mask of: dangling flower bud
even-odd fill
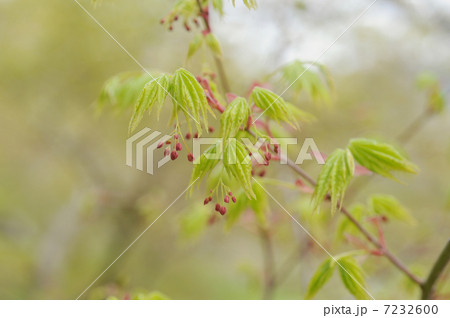
[[[207,205],[209,202],[209,198],[205,198],[204,201],[204,205]]]
[[[181,143],[177,143],[176,146],[176,151],[181,151],[182,149],[182,147]]]
[[[173,160],[177,159],[178,155],[178,153],[174,150],[173,152],[172,150],[170,157],[171,155],[171,160]]]
[[[232,199],[233,203],[236,203],[237,199],[236,201],[236,197],[233,196]]]
[[[189,153],[187,156],[189,162],[193,162],[194,161],[194,157],[192,153]]]
[[[158,149],[162,148],[163,144],[162,140],[161,142],[158,143],[157,148]]]
[[[225,196],[224,198],[224,202],[227,203],[229,203],[229,196]]]
[[[215,208],[215,210],[219,212],[221,207],[219,203],[216,203]]]
[[[166,147],[168,148],[165,148],[164,152],[164,156],[168,156],[170,153],[170,147]]]
[[[198,138],[198,133],[197,131],[194,135],[194,138]]]
[[[268,161],[272,160],[271,159],[271,153],[267,152],[265,154],[265,159]]]
[[[259,174],[257,174],[261,177],[264,177],[266,173],[265,169],[264,171],[263,169],[262,172],[261,170]]]
[[[214,132],[214,127],[210,126],[208,129],[208,130],[210,133]]]
[[[174,139],[178,140],[179,137],[178,134],[175,134],[174,137]]]
[[[188,132],[185,137],[188,141],[191,137],[191,133]]]
[[[221,215],[225,215],[227,211],[226,207],[222,206],[221,205],[219,212]]]

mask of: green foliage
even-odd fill
[[[309,284],[306,296],[306,299],[312,299],[317,293],[331,278],[335,269],[338,268],[340,275],[340,277],[344,285],[349,292],[358,299],[369,299],[369,296],[365,290],[365,285],[364,276],[361,268],[352,255],[348,253],[344,255],[336,258],[336,261],[331,257],[325,261],[318,267]]]
[[[221,16],[222,14],[223,16],[224,11],[223,13],[223,0],[212,0],[212,4],[213,8],[217,10]]]
[[[379,194],[377,195],[372,195],[369,199],[369,206],[371,211],[376,214],[381,215],[387,216],[388,218],[392,218],[397,220],[406,222],[410,224],[415,224],[416,222],[414,218],[410,214],[406,208],[394,197],[390,195],[385,195]]]
[[[430,73],[423,73],[418,76],[417,81],[418,87],[428,92],[428,103],[427,105],[430,111],[440,113],[444,110],[446,102],[444,94],[442,90],[439,82],[435,75]]]
[[[144,86],[148,81],[152,79],[152,76],[146,73],[126,72],[114,76],[107,81],[103,87],[98,99],[97,104],[99,108],[103,108],[106,105],[111,105],[116,107],[121,110],[125,109],[133,105],[138,97]]]
[[[356,298],[362,300],[371,298],[364,289],[365,284],[363,272],[360,266],[352,256],[344,256],[338,259],[339,266],[338,267],[341,279],[348,291]]]
[[[208,111],[214,116],[209,106],[203,89],[196,79],[191,73],[181,67],[173,74],[172,89],[173,94],[172,96],[174,109],[173,114],[176,118],[178,111],[181,110],[184,114],[190,128],[190,120],[193,119],[199,135],[200,136],[202,132],[201,121],[204,123],[204,127],[207,129],[208,125],[207,116]]]
[[[360,139],[351,139],[348,148],[357,162],[368,169],[380,175],[396,180],[391,172],[396,171],[401,171],[411,173],[417,173],[418,169],[414,164],[409,161],[392,146],[388,144],[369,139],[358,138]]]
[[[250,109],[248,104],[246,100],[241,97],[237,97],[230,103],[224,112],[221,116],[220,120],[221,124],[221,134],[224,140],[224,141],[229,138],[235,137],[239,130],[241,126],[245,125],[250,115]]]
[[[222,51],[221,46],[217,38],[214,34],[210,33],[208,33],[205,37],[206,44],[207,44],[211,51],[214,55],[220,58],[222,57]]]
[[[198,33],[198,34],[195,35],[189,44],[189,47],[188,51],[187,56],[188,59],[192,57],[202,46],[202,45],[204,42],[204,37],[203,35]]]
[[[251,169],[252,171],[251,160],[249,154],[244,145],[239,141],[235,139],[231,139],[226,142],[224,149],[224,154],[223,161],[226,171],[236,179],[240,184],[243,188],[245,192],[248,197],[255,197],[252,186],[252,182]]]
[[[330,75],[327,69],[322,64],[315,64],[313,65],[296,60],[282,67],[281,74],[282,81],[287,85],[291,85],[290,87],[298,94],[304,90],[313,101],[318,102],[331,103],[331,96],[330,92],[333,88],[333,83]]]
[[[319,175],[313,195],[313,202],[314,210],[316,210],[329,191],[331,198],[331,208],[332,214],[335,212],[338,204],[342,205],[343,198],[347,187],[354,173],[354,160],[349,150],[337,149],[327,159]]]
[[[256,0],[243,0],[244,5],[249,9],[255,9],[257,8],[257,4]],[[234,7],[235,5],[235,0],[232,0],[232,3]]]
[[[278,122],[282,121],[287,123],[294,127],[298,127],[295,121],[295,117],[291,109],[284,100],[283,98],[277,95],[271,91],[264,88],[259,87],[255,87],[252,92],[251,99],[256,106],[264,111],[264,114]]]
[[[314,274],[308,286],[307,290],[306,299],[312,299],[317,293],[329,280],[332,277],[336,263],[332,258],[329,258],[320,265]]]
[[[170,78],[165,73],[157,78],[152,80],[146,84],[143,89],[136,102],[133,114],[129,124],[129,133],[133,132],[141,121],[146,111],[152,112],[153,106],[158,102],[159,106],[158,108],[157,115],[158,119],[163,104],[170,88]]]
[[[210,146],[204,151],[200,157],[194,160],[194,166],[193,171],[191,177],[190,183],[196,182],[197,180],[199,181],[205,176],[210,173],[219,162],[219,159],[211,159],[214,158],[218,158],[222,151],[222,142]]]

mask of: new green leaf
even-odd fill
[[[246,100],[241,97],[237,97],[230,103],[224,112],[221,116],[221,133],[224,140],[229,139],[227,138],[235,137],[239,130],[241,126],[245,125],[250,115],[250,109],[248,104]]]
[[[360,266],[352,256],[344,256],[337,260],[340,266],[338,266],[339,271],[341,279],[344,285],[349,292],[359,300],[370,299],[370,297],[365,290],[365,284],[363,272]]]
[[[249,198],[255,196],[253,191],[251,177],[252,179],[251,172],[252,169],[251,164],[251,160],[248,152],[243,144],[239,141],[235,139],[231,139],[226,142],[224,149],[224,154],[223,161],[226,171],[236,179],[240,184],[243,188]]]
[[[348,148],[357,162],[368,169],[382,176],[397,180],[392,174],[393,171],[401,171],[411,173],[417,173],[418,169],[414,164],[409,161],[392,146],[388,144],[379,142],[374,140],[359,138],[361,139],[352,139],[349,144]]]
[[[308,286],[306,297],[306,299],[312,299],[317,293],[329,280],[332,276],[336,265],[335,261],[331,257],[324,262],[320,265],[314,274]]]
[[[313,202],[314,210],[316,210],[329,191],[331,198],[331,210],[334,214],[338,204],[342,205],[343,198],[348,185],[354,173],[354,160],[349,150],[337,149],[327,159],[319,175],[313,195]]]
[[[277,121],[282,121],[287,123],[294,127],[297,127],[294,114],[293,114],[291,109],[284,100],[283,98],[277,95],[271,91],[260,87],[255,87],[252,92],[251,99],[257,107],[263,110],[264,114]]]
[[[384,215],[391,218],[413,224],[417,221],[413,218],[410,214],[406,208],[394,197],[390,195],[372,195],[369,200],[369,206],[371,211],[376,214],[380,215]]]
[[[222,50],[219,42],[215,35],[211,33],[210,33],[206,35],[205,39],[208,46],[215,56],[220,57],[222,57]]]

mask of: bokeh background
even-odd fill
[[[94,104],[105,80],[120,72],[141,70],[73,0],[0,0],[0,299],[75,299],[188,185],[191,168],[185,160],[167,164],[152,176],[125,166],[125,143],[130,112],[106,109],[100,114]],[[450,4],[444,0],[417,1],[379,0],[319,59],[331,70],[335,85],[333,107],[317,107],[303,98],[300,106],[318,116],[319,122],[304,126],[298,137],[313,137],[321,150],[326,153],[346,145],[349,138],[361,136],[377,136],[395,144],[395,137],[422,114],[426,103],[426,94],[416,86],[417,75],[425,71],[436,75],[448,97],[450,86]],[[190,197],[182,196],[81,298],[123,297],[127,293],[158,291],[174,299],[261,299],[262,255],[260,239],[252,226],[255,219],[248,213],[231,230],[224,230],[222,221],[200,230],[189,221],[200,213],[213,213],[202,208],[203,189],[199,189]],[[213,15],[212,24],[223,46],[224,61],[233,91],[244,94],[251,84],[293,59],[314,60],[339,36],[372,1],[273,1],[258,1],[259,9],[250,11],[238,1],[235,9],[225,0],[225,16]],[[369,193],[389,193],[398,197],[418,221],[416,226],[390,222],[385,226],[388,244],[413,271],[424,278],[448,238],[450,225],[450,116],[448,112],[428,118],[403,148],[422,171],[416,176],[402,178],[407,186],[377,177],[351,201],[364,203]],[[79,1],[138,60],[149,70],[172,72],[183,65],[195,73],[201,69],[198,57],[186,64],[187,46],[194,32],[186,32],[180,24],[170,33],[158,21],[170,11],[174,1],[105,0],[93,2]],[[270,218],[277,266],[281,267],[295,248],[300,245],[295,265],[274,293],[276,298],[298,299],[304,297],[308,282],[317,266],[327,256],[271,201]],[[335,243],[335,233],[339,216],[313,216],[297,192],[269,188],[334,255],[352,248],[348,245]],[[364,260],[368,288],[376,298],[416,298],[419,292],[381,257]],[[335,276],[317,298],[352,298]],[[286,169],[269,170],[270,176],[294,183],[295,177]],[[447,271],[438,287],[444,296],[450,293]],[[147,118],[144,124],[165,132],[165,123]],[[317,174],[313,163],[304,166]],[[286,88],[281,85],[275,89],[280,93]]]

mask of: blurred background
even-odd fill
[[[152,176],[125,165],[125,143],[131,111],[105,110],[99,115],[95,102],[104,82],[116,73],[141,70],[73,0],[0,0],[0,299],[75,299],[188,186],[191,168],[186,160],[168,163]],[[329,153],[338,147],[344,147],[350,138],[377,136],[395,144],[398,135],[424,112],[428,97],[416,84],[417,75],[425,71],[435,75],[447,97],[450,89],[450,2],[443,0],[379,0],[330,47],[329,47],[373,1],[288,1],[258,1],[258,10],[249,10],[238,1],[235,8],[226,0],[224,17],[213,14],[212,25],[223,47],[224,61],[233,91],[243,95],[254,82],[294,59],[313,61],[318,59],[329,68],[334,80],[333,107],[316,107],[306,99],[300,99],[300,107],[315,114],[319,121],[305,126],[297,137],[313,137],[322,152]],[[83,299],[122,297],[128,293],[158,291],[174,299],[261,299],[262,251],[252,215],[247,213],[231,230],[224,230],[223,220],[208,226],[190,220],[212,212],[202,207],[204,191],[201,187],[191,198],[183,196],[83,295]],[[386,224],[386,240],[393,251],[418,275],[425,277],[438,254],[448,239],[450,220],[450,114],[446,111],[439,115],[429,117],[402,147],[421,171],[417,176],[402,178],[406,185],[377,177],[353,198],[352,202],[365,202],[369,193],[388,193],[396,196],[418,221],[416,226],[392,222]],[[186,65],[186,52],[194,32],[187,32],[178,24],[171,33],[158,23],[172,8],[174,1],[103,0],[95,2],[79,1],[147,70],[171,72],[183,66],[195,73],[200,70],[200,61],[195,58]],[[327,257],[278,206],[269,202],[276,263],[280,268],[297,247],[300,254],[273,295],[277,298],[302,299],[316,266]],[[339,216],[312,215],[299,193],[270,187],[276,197],[335,255],[352,247],[334,242]],[[369,291],[378,299],[416,298],[420,292],[382,258],[371,257],[363,263]],[[352,298],[335,276],[317,298]],[[295,177],[286,169],[272,169],[270,175],[294,183]],[[143,124],[165,132],[168,110],[160,123],[147,117]],[[438,289],[446,296],[450,293],[448,269]],[[316,176],[318,169],[310,163],[304,166]],[[287,85],[273,88],[280,94]],[[289,90],[282,97],[294,98]]]

